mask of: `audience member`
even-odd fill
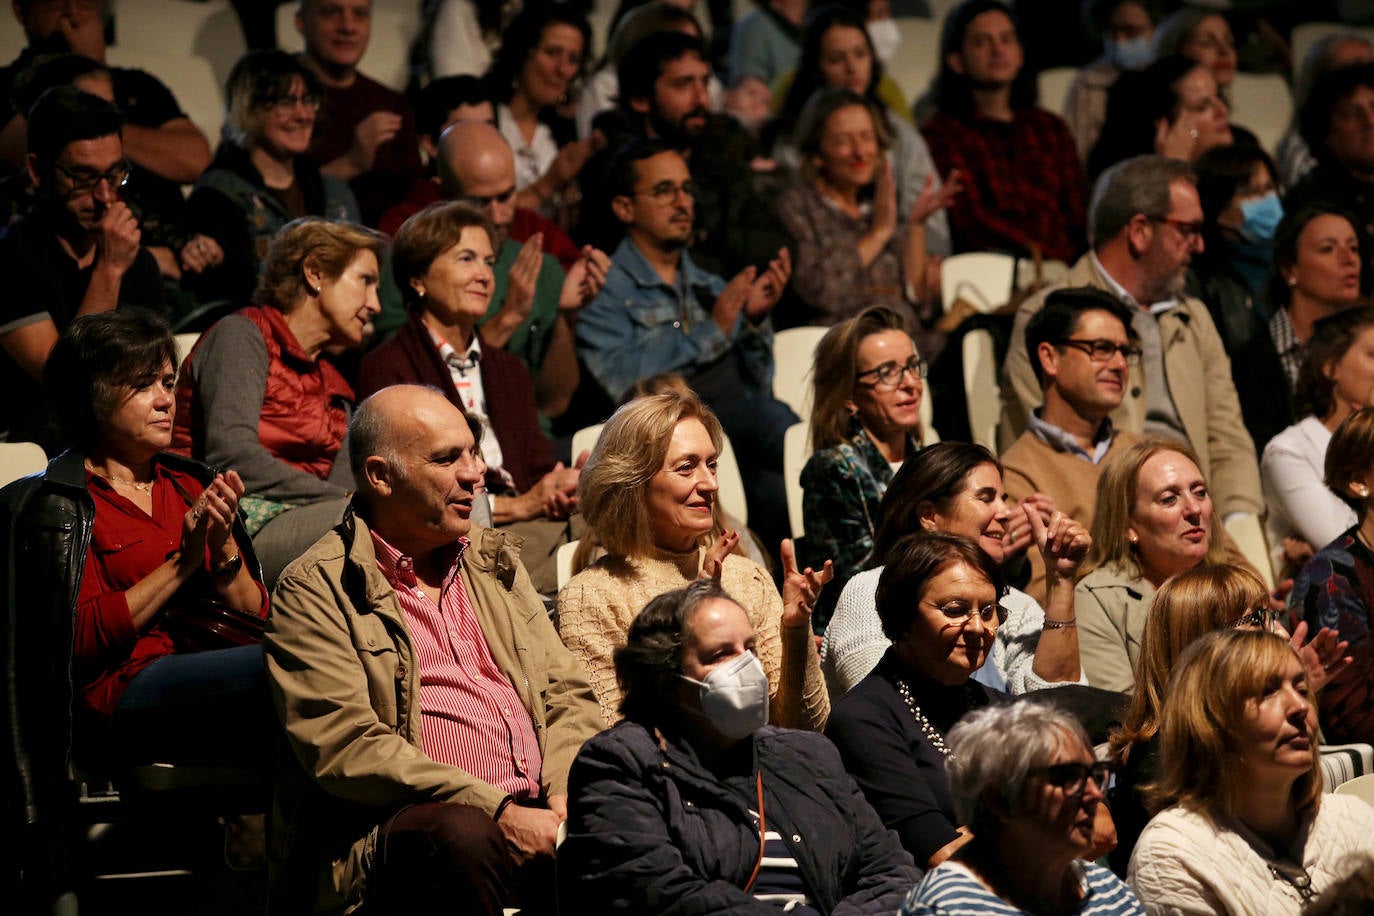
[[[663,372],[680,373],[721,420],[749,486],[750,512],[770,552],[786,531],[786,503],[782,476],[782,447],[785,430],[799,420],[789,407],[772,397],[772,327],[769,315],[790,278],[791,258],[784,248],[763,272],[748,266],[729,282],[697,266],[685,249],[693,229],[694,187],[683,155],[660,141],[642,140],[624,147],[615,160],[614,208],[629,234],[615,251],[605,288],[581,313],[576,330],[578,353],[590,374],[613,400],[636,381]]]
[[[354,391],[324,353],[359,348],[377,311],[378,258],[383,242],[374,233],[351,224],[306,217],[288,224],[273,240],[255,298],[255,304],[219,321],[200,338],[185,362],[178,386],[174,449],[216,466],[235,467],[247,488],[241,502],[270,586],[283,568],[338,522],[347,504],[350,470],[344,435],[354,400]]]
[[[61,451],[67,442],[46,410],[40,382],[48,355],[59,335],[75,317],[113,310],[121,303],[157,307],[161,300],[161,278],[154,258],[142,245],[137,219],[118,193],[131,174],[122,143],[123,117],[112,104],[69,86],[50,89],[34,104],[27,122],[27,172],[36,192],[32,208],[0,236],[0,271],[12,284],[0,310],[0,385],[6,394],[0,412],[0,439],[35,441],[51,454]]]
[[[1194,164],[1207,150],[1240,142],[1229,120],[1229,107],[1219,92],[1211,71],[1193,59],[1179,55],[1160,58],[1139,72],[1124,74],[1116,80],[1109,93],[1106,114],[1101,134],[1087,161],[1088,174],[1095,180],[1109,167],[1129,158],[1152,153]],[[1252,140],[1244,145],[1256,146]]]
[[[1205,479],[1190,449],[1180,441],[1147,436],[1126,447],[1103,465],[1098,482],[1091,548],[1074,595],[1082,665],[1090,685],[1123,693],[1133,690],[1146,622],[1154,595],[1168,578],[1205,563],[1228,563],[1228,542]]]
[[[1274,617],[1271,598],[1263,582],[1254,573],[1236,566],[1204,564],[1178,574],[1159,587],[1145,621],[1136,682],[1124,724],[1112,732],[1108,758],[1118,766],[1115,782],[1107,796],[1117,830],[1118,843],[1108,856],[1113,869],[1124,877],[1139,834],[1149,818],[1141,791],[1161,776],[1158,770],[1160,717],[1173,670],[1184,650],[1198,638],[1210,632],[1234,628],[1263,630],[1287,636]],[[1353,661],[1342,655],[1349,645],[1340,641],[1333,630],[1323,630],[1304,646],[1307,624],[1299,624],[1291,643],[1298,652],[1314,690],[1319,690],[1336,671]]]
[[[1047,295],[1045,305],[1027,324],[1025,336],[1027,352],[1043,393],[1043,405],[1030,413],[1026,430],[1001,457],[1007,495],[1018,503],[1026,502],[1040,512],[1042,494],[1050,499],[1050,504],[1084,527],[1093,525],[1097,483],[1104,461],[1140,439],[1137,434],[1115,428],[1110,416],[1121,404],[1133,369],[1138,370],[1141,348],[1130,338],[1130,313],[1116,298],[1100,290],[1087,287],[1058,289]],[[1024,590],[1036,601],[1045,602],[1046,570],[1038,551],[1026,551],[1032,572]]]
[[[1374,61],[1374,47],[1366,36],[1350,31],[1344,31],[1322,36],[1312,42],[1299,65],[1293,85],[1293,115],[1289,126],[1276,144],[1277,177],[1284,189],[1292,188],[1318,163],[1301,135],[1301,118],[1315,83],[1329,71],[1351,65]]]
[[[537,592],[551,597],[557,592],[555,553],[560,545],[578,537],[568,518],[576,510],[578,470],[555,462],[551,444],[541,431],[533,383],[519,359],[486,342],[475,324],[485,316],[494,286],[493,226],[482,214],[461,203],[434,204],[404,222],[392,246],[392,267],[410,316],[393,338],[365,355],[357,378],[360,399],[393,384],[421,384],[434,387],[481,425],[480,447],[486,468],[483,486],[490,501],[492,525],[523,538],[522,557]]]
[[[898,467],[922,447],[921,406],[927,362],[920,357],[900,315],[877,305],[832,327],[817,345],[812,375],[811,454],[801,472],[805,556],[833,562],[835,583],[823,593],[812,618],[816,632],[823,632],[840,593],[851,577],[872,565],[875,532],[881,500]]]
[[[953,912],[952,904],[963,912],[1048,912],[1086,916],[1145,916],[1133,892],[1108,869],[1091,861],[1102,849],[1094,827],[1107,808],[1103,801],[1114,766],[1095,760],[1091,740],[1075,717],[1046,704],[1027,702],[972,711],[949,732],[949,788],[959,822],[969,826],[973,839],[952,857],[932,870],[909,894],[897,916]]]
[[[769,725],[768,682],[754,650],[759,637],[750,615],[714,581],[699,580],[654,598],[635,618],[615,659],[625,721],[584,744],[570,771],[568,837],[558,851],[561,912],[598,914],[609,908],[664,911],[889,914],[919,874],[890,831],[884,827],[824,737]]]
[[[1212,73],[1219,91],[1224,95],[1234,82],[1238,61],[1235,39],[1229,24],[1223,14],[1207,9],[1194,6],[1176,10],[1159,23],[1154,33],[1154,48],[1156,60],[1175,55],[1182,55],[1198,62]]]
[[[1199,457],[1202,474],[1215,483],[1218,508],[1225,515],[1262,512],[1256,451],[1245,429],[1224,348],[1204,304],[1182,294],[1187,268],[1201,241],[1202,213],[1192,171],[1185,163],[1156,156],[1134,157],[1106,171],[1094,188],[1090,217],[1095,248],[1072,267],[1062,285],[1094,287],[1108,292],[1128,306],[1132,316],[1131,329],[1143,351],[1141,369],[1112,419],[1118,429],[1184,438]],[[1030,411],[1040,403],[1041,393],[1024,342],[1025,325],[1045,301],[1043,292],[1023,303],[1016,314],[1004,368],[1002,441],[1012,441],[1025,428]]]
[[[1156,0],[1086,0],[1082,5],[1085,17],[1102,41],[1102,55],[1078,70],[1069,85],[1063,103],[1063,115],[1075,139],[1081,161],[1085,164],[1102,131],[1107,111],[1109,91],[1122,72],[1142,70],[1153,61],[1153,34],[1159,19],[1159,6]],[[1058,100],[1048,99],[1047,103],[1056,104]]]
[[[916,204],[930,178],[938,191],[941,185],[929,149],[911,122],[911,114],[895,85],[884,74],[863,17],[850,6],[831,5],[818,8],[808,18],[801,58],[789,84],[775,123],[779,136],[772,153],[781,164],[797,169],[811,166],[797,149],[800,120],[807,102],[822,88],[845,89],[867,98],[875,115],[875,137],[886,133],[889,144],[887,155],[896,189],[897,212],[905,214]],[[925,219],[925,249],[941,257],[950,254],[949,224],[944,209],[937,209]],[[891,86],[899,97],[896,107],[884,88]],[[811,130],[819,130],[825,125],[810,125]]]
[[[1374,308],[1363,305],[1314,322],[1294,393],[1294,412],[1300,419],[1268,442],[1261,458],[1261,474],[1268,511],[1267,532],[1272,543],[1301,565],[1316,547],[1327,545],[1356,522],[1355,512],[1325,485],[1323,478],[1326,452],[1334,430],[1356,410],[1374,405]],[[1295,550],[1291,539],[1302,542]]]
[[[1261,147],[1232,144],[1207,150],[1196,162],[1198,196],[1203,210],[1203,245],[1189,269],[1186,291],[1207,305],[1228,356],[1235,357],[1256,333],[1263,335],[1271,314],[1266,289],[1273,260],[1276,230],[1285,212],[1278,196],[1273,162]]]
[[[753,9],[736,22],[730,37],[728,77],[729,88],[738,98],[734,104],[744,121],[767,116],[772,87],[778,78],[796,66],[802,45],[802,28],[807,6],[806,0],[759,0]]]
[[[485,78],[497,104],[497,125],[515,154],[517,203],[553,219],[569,201],[564,199],[598,142],[593,139],[575,140],[575,125],[555,110],[574,101],[575,81],[582,75],[591,39],[589,24],[581,15],[566,5],[544,3],[526,7],[507,27]]]
[[[1335,677],[1320,696],[1323,730],[1333,743],[1374,742],[1374,647],[1368,638],[1370,609],[1374,604],[1374,551],[1369,546],[1374,533],[1371,509],[1370,455],[1374,453],[1374,408],[1363,407],[1350,414],[1334,432],[1325,455],[1325,484],[1355,512],[1356,523],[1320,550],[1299,572],[1289,597],[1289,608],[1312,628],[1333,627],[1351,644],[1355,663]]]
[[[1148,795],[1156,809],[1166,806],[1144,829],[1131,860],[1128,881],[1148,911],[1202,911],[1233,916],[1261,912],[1297,916],[1314,896],[1325,892],[1374,849],[1374,810],[1359,799],[1323,793],[1318,751],[1320,741],[1312,687],[1295,652],[1280,637],[1264,632],[1233,630],[1206,634],[1182,654],[1165,700],[1160,729],[1160,778]]]
[[[270,242],[289,221],[306,216],[358,220],[358,204],[347,183],[320,170],[307,155],[320,101],[320,86],[313,73],[284,51],[251,51],[234,64],[227,83],[228,107],[224,135],[209,169],[199,178],[187,204],[188,227],[215,240],[224,253],[220,266],[203,271],[192,287],[205,298],[225,299],[236,305],[250,300]]]
[[[1004,250],[1021,256],[1036,247],[1045,257],[1072,262],[1085,248],[1084,211],[1087,184],[1069,128],[1061,118],[1035,105],[1034,73],[1026,65],[1011,11],[1001,0],[965,0],[948,15],[940,38],[941,64],[932,89],[937,111],[921,128],[941,174],[957,170],[970,184],[948,210],[954,251]]]
[[[768,680],[770,720],[782,726],[820,730],[828,717],[829,705],[809,622],[817,591],[830,577],[830,565],[798,571],[789,541],[783,541],[783,590],[781,595],[767,571],[735,552],[741,533],[724,531],[720,524],[716,462],[724,436],[716,417],[693,396],[668,393],[638,399],[621,406],[606,424],[582,472],[579,486],[580,507],[587,524],[608,554],[573,577],[558,594],[557,623],[563,641],[588,670],[607,727],[620,719],[623,686],[617,683],[612,657],[640,609],[654,596],[676,589],[702,574],[714,576],[745,607],[758,638],[757,652]]]
[[[374,226],[386,207],[404,195],[422,171],[413,116],[403,96],[361,73],[357,68],[368,47],[372,18],[372,0],[299,0],[295,21],[306,47],[299,60],[318,80],[318,128],[309,139],[309,154],[325,174],[349,183],[359,203],[363,221]]]
[[[426,0],[421,9],[421,29],[411,53],[413,68],[418,63],[424,75],[432,81],[460,75],[481,77],[489,68],[494,50],[499,48],[502,36],[522,7],[522,3],[485,2],[481,0]]]
[[[1357,305],[1362,289],[1362,241],[1349,214],[1334,205],[1318,204],[1289,210],[1276,229],[1266,300],[1271,314],[1265,333],[1254,333],[1237,353],[1232,368],[1243,416],[1257,449],[1262,449],[1273,437],[1299,418],[1293,415],[1292,398],[1313,326],[1318,320]]]
[[[405,912],[460,906],[468,912],[494,915],[517,901],[538,912],[552,912],[554,849],[559,825],[567,813],[567,771],[583,742],[598,730],[596,707],[583,672],[559,641],[519,559],[519,539],[471,523],[474,494],[484,475],[477,426],[437,391],[396,385],[360,404],[349,435],[356,490],[352,512],[284,573],[274,592],[272,623],[265,642],[270,687],[295,760],[279,768],[272,827],[273,909],[302,913],[366,906],[370,911]]]
[[[1018,694],[1061,683],[1082,682],[1072,610],[1074,579],[1089,546],[1086,530],[1038,500],[1013,513],[1002,491],[1001,467],[984,447],[950,441],[929,446],[910,458],[895,475],[882,501],[874,544],[874,567],[854,576],[842,593],[825,637],[822,666],[833,694],[840,697],[877,668],[893,643],[876,602],[882,576],[903,536],[922,531],[956,535],[974,542],[1000,567],[1019,562],[1032,542],[1043,555],[1048,549],[1054,571],[1044,607],[1023,592],[1009,586],[999,600],[1002,621],[990,649],[991,664],[978,668],[971,676],[985,685]]]
[[[928,172],[921,192],[906,211],[901,211],[893,166],[887,154],[891,144],[884,117],[866,97],[845,88],[820,89],[802,110],[794,141],[802,160],[800,182],[787,190],[777,204],[778,214],[796,243],[797,267],[791,281],[805,311],[803,324],[831,324],[852,317],[868,305],[882,305],[903,316],[908,331],[923,329],[939,312],[938,261],[927,258],[927,220],[954,200],[962,187],[957,173],[951,173],[949,182],[937,187],[935,174]]]

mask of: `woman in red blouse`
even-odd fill
[[[176,347],[165,323],[139,310],[121,310],[77,318],[58,341],[45,368],[45,387],[75,449],[54,460],[33,500],[41,504],[67,498],[79,522],[63,556],[39,563],[72,584],[71,571],[81,565],[75,600],[72,682],[76,709],[109,719],[122,756],[178,762],[224,762],[267,746],[244,740],[248,734],[266,734],[261,649],[255,644],[193,652],[205,646],[200,628],[183,622],[212,602],[229,612],[265,619],[268,603],[248,537],[238,525],[238,503],[244,489],[237,472],[214,473],[196,462],[163,453],[170,443],[175,409]],[[62,472],[85,488],[59,494]]]

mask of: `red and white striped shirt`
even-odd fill
[[[533,723],[512,683],[495,662],[459,573],[461,558],[469,543],[465,537],[457,542],[438,605],[420,589],[412,558],[401,553],[372,531],[379,569],[395,590],[407,624],[419,664],[422,751],[433,760],[456,767],[512,795],[517,800],[539,796],[542,758]]]

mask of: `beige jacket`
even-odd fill
[[[1177,412],[1212,491],[1217,511],[1225,515],[1238,512],[1264,514],[1257,460],[1253,442],[1244,426],[1227,355],[1206,307],[1197,299],[1181,297],[1181,306],[1159,316],[1166,377]],[[1025,349],[1025,328],[1030,319],[1042,306],[1048,289],[1028,299],[1017,311],[1003,369],[1003,409],[999,440],[1009,447],[1025,429],[1029,412],[1042,404],[1042,392]],[[1117,429],[1142,434],[1147,403],[1144,374],[1134,371],[1121,406],[1111,416]],[[1111,287],[1088,254],[1081,257],[1058,287],[1088,286],[1110,291]]]
[[[276,586],[264,643],[271,693],[294,757],[279,768],[269,855],[274,913],[351,912],[361,906],[379,823],[406,804],[440,801],[472,805],[494,813],[506,793],[458,768],[432,761],[421,751],[420,676],[411,638],[395,593],[379,569],[367,526],[352,514],[283,572]],[[601,729],[596,702],[581,666],[562,645],[518,558],[520,539],[506,533],[474,526],[460,572],[496,664],[509,676],[533,722],[543,758],[541,783],[545,796],[566,794],[568,768],[584,741]]]

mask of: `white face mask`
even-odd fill
[[[743,739],[768,723],[769,686],[767,677],[759,660],[752,652],[745,652],[715,668],[701,682],[680,674],[684,680],[700,686],[699,700],[702,714],[721,734],[733,739]]]
[[[901,43],[901,36],[894,19],[889,18],[880,20],[874,20],[866,22],[866,28],[876,56],[881,61],[886,62],[894,55]]]

